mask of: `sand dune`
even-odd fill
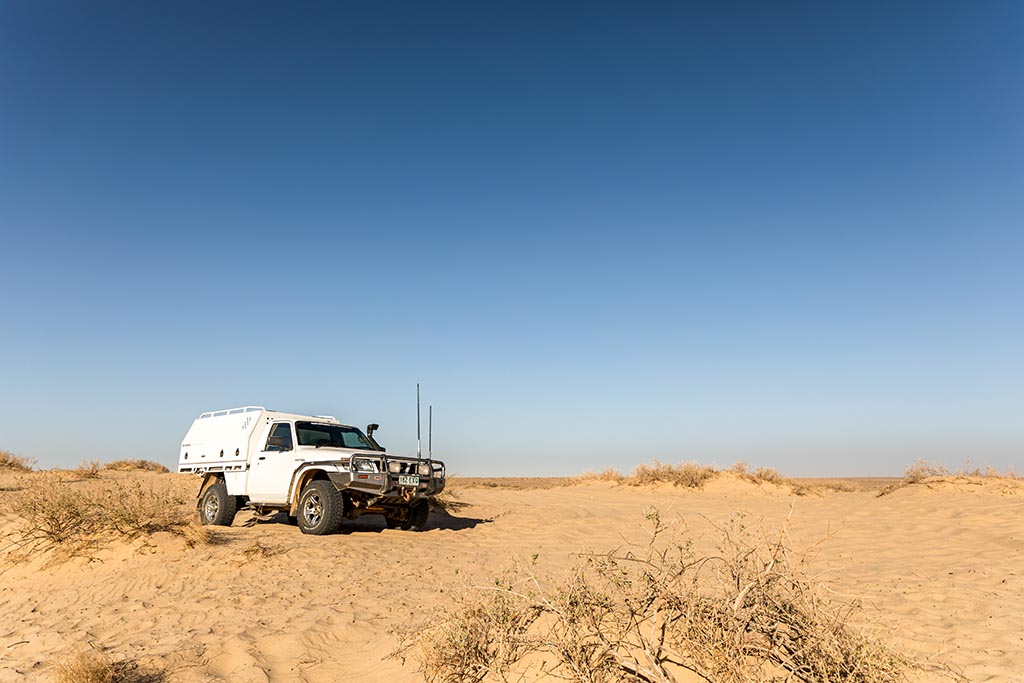
[[[89,644],[164,673],[160,680],[254,682],[417,681],[416,660],[385,659],[397,642],[391,628],[428,619],[453,591],[490,579],[514,554],[537,557],[539,571],[556,573],[573,561],[573,553],[608,550],[640,534],[644,508],[657,505],[663,518],[682,520],[699,545],[714,545],[713,526],[744,510],[749,519],[776,526],[787,519],[794,544],[817,545],[812,563],[840,598],[863,601],[865,619],[882,637],[914,657],[946,663],[973,681],[1024,681],[1024,487],[1013,481],[974,481],[953,477],[900,489],[880,498],[873,489],[794,497],[787,487],[749,483],[728,475],[709,482],[702,491],[661,486],[638,488],[599,483],[549,488],[456,487],[457,497],[468,505],[453,516],[435,515],[430,530],[419,534],[385,529],[382,520],[371,517],[347,524],[343,533],[327,537],[304,536],[282,519],[255,523],[248,513],[240,514],[233,527],[217,532],[216,543],[189,549],[181,538],[165,534],[99,549],[91,562],[80,558],[43,568],[45,557],[3,567],[0,584],[0,681],[49,681],[54,662]],[[193,494],[198,481],[187,476],[106,472],[103,482],[140,481]],[[27,480],[0,478],[0,498],[23,495]],[[17,520],[4,504],[0,533],[10,534]]]

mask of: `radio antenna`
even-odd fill
[[[428,408],[428,460],[432,460],[432,404]]]
[[[421,460],[421,423],[420,396],[420,386],[417,382],[416,388],[417,410],[417,459]]]

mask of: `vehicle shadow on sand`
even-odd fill
[[[454,515],[441,511],[431,511],[424,534],[434,530],[444,530],[461,531],[475,528],[480,525],[492,523],[494,519]],[[387,529],[384,519],[379,515],[369,514],[356,520],[344,520],[337,533],[343,534],[362,533],[380,533],[386,531],[398,533],[411,533],[407,531],[393,530]]]
[[[458,530],[471,529],[483,524],[489,524],[494,522],[494,518],[481,518],[466,516],[453,515],[447,512],[432,512],[427,525],[427,531],[434,529]]]
[[[481,518],[469,516],[454,515],[444,511],[431,511],[425,531],[442,530],[462,531],[475,528],[481,525],[493,523],[494,518]],[[341,534],[372,533],[380,533],[386,531],[399,531],[387,529],[383,516],[375,514],[369,514],[354,520],[345,519],[336,533]],[[289,525],[288,517],[283,512],[263,518],[253,517],[245,521],[242,526],[250,526],[269,524]]]

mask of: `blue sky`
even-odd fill
[[[69,466],[87,458],[146,457],[172,464],[189,421],[201,411],[250,404],[382,424],[380,439],[393,451],[415,448],[414,383],[435,409],[435,444],[452,471],[468,475],[562,475],[657,460],[768,465],[792,475],[896,475],[917,458],[1024,469],[1024,7],[1018,3],[705,3],[48,3],[10,2],[0,5],[0,235],[4,257],[0,341],[0,447],[39,459],[40,466]]]

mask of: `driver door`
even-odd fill
[[[247,477],[247,494],[254,503],[287,503],[290,484],[295,468],[294,436],[291,422],[276,422],[271,425],[261,451],[255,454]]]

